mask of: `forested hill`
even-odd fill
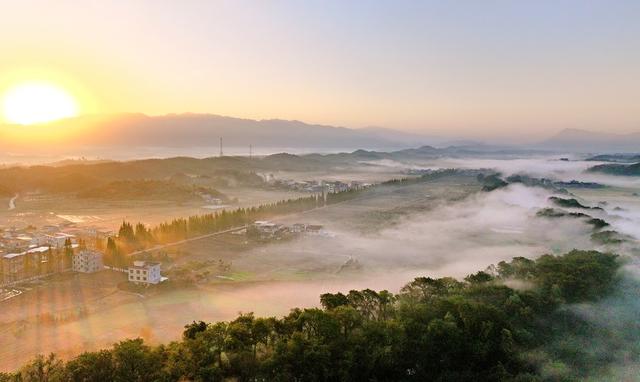
[[[612,175],[635,176],[640,176],[640,163],[633,164],[605,164],[594,166],[588,169],[589,172],[598,172]]]
[[[110,349],[85,353],[64,363],[53,355],[38,358],[11,374],[1,375],[0,381],[539,381],[543,380],[570,381],[602,376],[616,359],[612,356],[629,341],[637,343],[640,331],[637,322],[626,329],[627,337],[589,321],[589,317],[568,307],[596,303],[615,292],[619,284],[618,271],[621,266],[617,256],[593,251],[573,251],[561,256],[545,255],[536,260],[517,258],[469,276],[462,281],[451,278],[416,278],[395,295],[385,291],[364,290],[321,295],[322,308],[293,309],[287,316],[280,318],[260,318],[246,313],[229,322],[194,322],[186,326],[181,340],[161,346],[148,346],[141,339],[123,340]],[[637,353],[626,354],[629,362],[637,361]],[[596,338],[599,346],[583,346]]]
[[[105,186],[113,182],[150,180],[169,181],[179,184],[184,183],[201,183],[216,186],[222,186],[228,183],[252,186],[262,183],[262,179],[249,169],[253,168],[241,158],[225,157],[221,158],[201,159],[177,157],[179,158],[155,159],[121,162],[106,162],[94,164],[76,164],[60,166],[43,166],[15,167],[0,169],[0,184],[9,193],[39,190],[49,192],[80,192]],[[193,182],[184,182],[190,178]]]
[[[112,161],[66,163],[62,165],[41,165],[37,166],[0,168],[0,183],[8,193],[38,189],[47,191],[74,190],[95,186],[105,182],[128,180],[165,180],[171,177],[189,175],[213,178],[232,179],[233,183],[255,185],[258,180],[255,172],[286,171],[313,171],[375,165],[376,161],[387,160],[406,162],[435,159],[440,157],[491,156],[502,156],[517,153],[507,149],[495,147],[458,147],[438,148],[423,146],[415,149],[408,149],[390,152],[358,150],[348,153],[296,155],[284,153],[254,158],[235,156],[211,157],[207,158],[177,157],[162,159],[133,160],[120,162]],[[526,153],[522,151],[516,151],[521,155]]]

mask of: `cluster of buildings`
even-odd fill
[[[225,202],[221,198],[217,197],[205,192],[198,191],[197,190],[196,195],[203,199],[207,204],[214,205],[221,205]]]
[[[64,271],[71,267],[70,259],[62,255],[64,245],[69,244],[72,250],[78,248],[78,241],[75,234],[67,231],[67,226],[48,225],[39,229],[28,227],[23,229],[7,228],[0,232],[0,284],[13,283],[21,280]]]
[[[300,234],[320,235],[324,233],[322,225],[317,225],[298,223],[288,226],[268,221],[256,221],[248,227],[246,231],[247,236],[254,239],[265,240],[279,240],[288,236]]]
[[[39,229],[32,227],[21,229],[12,228],[1,231],[0,238],[0,286],[13,284],[57,273],[71,271],[83,273],[94,273],[104,269],[103,253],[94,246],[97,242],[112,235],[109,231],[92,228],[73,228],[64,225],[60,226],[46,226]],[[129,282],[140,284],[156,284],[165,280],[160,273],[160,263],[135,261],[127,270]]]
[[[271,174],[265,175],[265,181],[270,185],[274,187],[301,192],[318,193],[336,193],[345,191],[362,189],[370,186],[372,184],[355,181],[346,182],[338,181],[314,180],[305,181],[286,179],[277,179]]]
[[[82,239],[86,239],[87,243],[94,243],[96,238],[104,239],[115,234],[111,231],[93,227],[86,227],[80,228],[71,223],[63,223],[59,225],[47,225],[40,228],[36,228],[31,226],[21,229],[15,228],[7,228],[0,231],[0,255],[12,252],[18,252],[26,250],[30,248],[45,246],[55,248],[62,248],[68,240],[75,244]]]

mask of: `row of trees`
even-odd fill
[[[154,227],[148,228],[142,223],[133,224],[125,221],[121,225],[116,238],[108,238],[106,243],[105,264],[121,267],[127,264],[127,254],[139,250],[145,249],[157,244],[163,244],[175,242],[196,236],[223,231],[229,229],[246,225],[254,221],[272,218],[276,216],[308,211],[325,205],[325,198],[318,195],[313,195],[306,197],[284,200],[273,203],[260,205],[256,207],[240,208],[231,211],[225,210],[209,214],[189,216],[188,218],[178,218],[168,222],[161,223]],[[326,194],[326,205],[333,204],[354,198],[362,192],[361,190],[351,190],[337,193]]]
[[[570,302],[582,303],[602,299],[617,285],[616,275],[619,265],[616,256],[593,251],[574,251],[562,256],[544,256],[536,260],[518,258],[472,275],[461,281],[451,278],[418,278],[409,283],[397,294],[367,290],[321,295],[322,308],[295,309],[283,318],[259,318],[251,314],[242,314],[233,321],[216,323],[194,322],[185,327],[182,340],[155,347],[145,345],[140,338],[117,343],[112,349],[85,353],[65,363],[53,356],[38,358],[15,373],[0,377],[1,381],[328,381],[542,381],[541,366],[530,354],[566,334],[567,328],[584,325],[584,319],[568,310],[559,308]],[[553,380],[578,380],[590,371],[592,351],[578,344],[571,352],[553,354],[553,363],[577,366],[572,374]],[[508,280],[526,284],[528,288],[514,289],[504,284]],[[558,320],[564,321],[563,327],[552,324]]]
[[[447,169],[440,169],[429,172],[416,177],[395,178],[382,182],[381,185],[405,185],[416,184],[431,181],[456,175],[476,175],[483,174],[483,172],[479,172],[479,170],[469,170],[454,168]]]

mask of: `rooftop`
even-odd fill
[[[142,269],[148,268],[149,267],[162,265],[158,262],[146,261],[134,261],[133,265],[131,266],[129,266],[129,268]]]
[[[14,258],[21,256],[22,256],[26,253],[11,253],[3,256],[3,258],[9,259]]]

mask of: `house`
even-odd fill
[[[26,277],[26,258],[25,253],[10,253],[2,256],[2,269],[3,283],[12,282],[20,280]]]
[[[36,242],[33,237],[26,235],[23,234],[16,237],[17,240],[25,245],[31,245],[36,243]]]
[[[66,239],[75,240],[75,235],[63,233],[62,231],[52,235],[44,235],[44,243],[39,243],[39,245],[45,245],[43,244],[49,245],[56,248],[60,248],[64,246]]]
[[[88,273],[92,273],[97,272],[103,269],[103,256],[101,252],[90,250],[82,250],[73,256],[72,264],[72,268],[74,272]]]
[[[322,233],[322,228],[324,228],[320,225],[306,224],[301,223],[297,223],[292,225],[290,229],[292,233],[302,233],[318,235]]]
[[[306,229],[307,225],[302,223],[296,223],[292,225],[290,230],[291,230],[292,233],[302,233],[306,231]]]
[[[141,261],[134,261],[133,265],[128,268],[128,281],[137,284],[157,284],[164,280],[160,273],[161,268],[161,264],[157,262]]]
[[[314,225],[310,224],[306,226],[306,232],[310,234],[315,234],[317,235],[321,233],[323,227],[320,225]]]
[[[262,240],[271,239],[275,239],[279,238],[287,233],[288,229],[281,224],[278,224],[267,221],[256,221],[247,228],[247,236],[255,238]]]

